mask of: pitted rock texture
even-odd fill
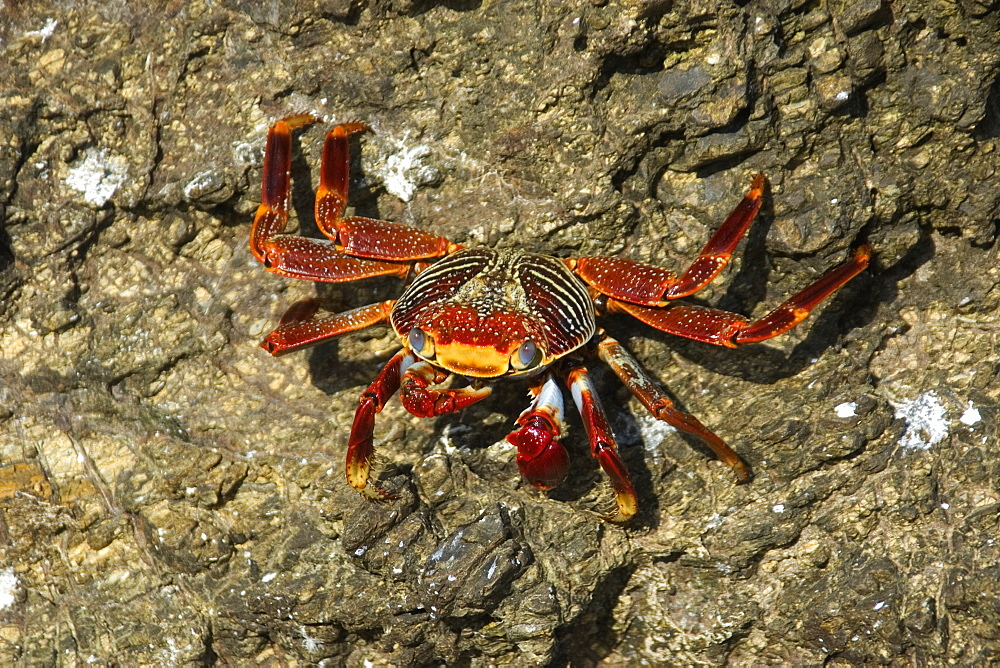
[[[943,3],[758,1],[729,6],[692,0],[384,1],[50,3],[0,2],[0,664],[295,665],[728,665],[985,664],[997,657],[998,402],[1000,161],[1000,6],[989,0]],[[877,251],[874,265],[781,339],[732,351],[672,338],[622,317],[601,322],[630,348],[677,402],[735,447],[755,472],[743,486],[703,448],[647,416],[609,372],[594,372],[641,502],[639,515],[624,529],[601,521],[609,493],[574,416],[565,441],[573,460],[567,483],[546,495],[523,482],[504,436],[526,404],[524,384],[513,380],[462,414],[420,421],[392,401],[377,418],[376,434],[391,500],[368,504],[344,483],[343,460],[357,397],[399,342],[381,326],[293,355],[273,359],[256,346],[292,302],[315,295],[337,311],[400,295],[396,279],[323,286],[271,276],[248,253],[249,222],[259,201],[263,144],[271,121],[301,111],[374,127],[354,145],[352,210],[417,226],[467,245],[515,246],[563,257],[608,253],[676,269],[691,260],[760,171],[770,179],[764,208],[729,269],[698,298],[722,308],[760,316],[868,240]],[[294,221],[313,236],[312,201],[325,123],[298,133],[292,172]]]

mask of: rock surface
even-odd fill
[[[689,0],[571,0],[559,3],[395,0],[303,0],[288,2],[43,3],[0,4],[0,663],[421,665],[435,663],[728,665],[984,664],[1000,655],[998,400],[1000,157],[1000,25],[997,2],[763,1],[729,7]],[[675,268],[690,260],[760,170],[771,180],[764,211],[725,277],[699,296],[724,308],[761,315],[868,239],[877,250],[876,264],[787,336],[735,351],[670,338],[620,317],[606,321],[681,404],[740,451],[756,475],[738,487],[726,467],[648,416],[609,373],[596,373],[627,463],[637,479],[641,513],[624,529],[599,520],[607,492],[574,418],[566,441],[574,461],[568,483],[547,495],[523,483],[503,438],[526,401],[514,380],[464,414],[418,421],[393,402],[379,416],[377,433],[394,502],[367,504],[344,484],[343,457],[357,396],[397,343],[380,327],[292,356],[273,359],[255,346],[291,302],[317,294],[337,310],[399,295],[392,279],[328,287],[269,276],[247,251],[248,223],[258,202],[263,141],[273,119],[300,111],[369,123],[351,190],[356,211],[423,227],[465,244],[515,245],[556,255],[614,254]],[[324,128],[302,131],[293,167],[293,207],[310,235],[312,185]]]

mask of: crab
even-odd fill
[[[596,316],[623,312],[660,331],[727,348],[768,340],[799,324],[820,302],[868,267],[871,252],[867,244],[857,247],[849,258],[755,322],[735,313],[677,301],[702,289],[722,271],[762,204],[765,176],[755,175],[749,190],[690,265],[681,273],[619,257],[557,258],[513,248],[466,247],[407,225],[364,217],[345,217],[349,178],[349,136],[370,129],[363,123],[342,123],[329,130],[323,146],[320,183],[315,198],[315,220],[326,240],[288,234],[292,131],[319,121],[308,113],[277,120],[268,131],[263,168],[262,203],[257,210],[250,235],[250,250],[269,272],[285,277],[322,282],[344,282],[379,276],[395,276],[411,281],[400,297],[338,313],[322,312],[316,299],[294,303],[260,345],[272,355],[281,355],[387,321],[402,344],[360,396],[346,451],[347,482],[369,500],[391,497],[373,478],[375,416],[398,391],[403,407],[415,416],[430,417],[459,411],[490,396],[495,381],[519,376],[528,381],[530,403],[506,438],[516,449],[516,461],[522,475],[534,486],[548,491],[565,478],[570,460],[559,439],[565,430],[562,384],[568,389],[581,416],[591,452],[609,479],[616,504],[606,519],[623,523],[635,515],[639,506],[630,475],[619,452],[587,366],[595,357],[609,366],[652,416],[703,441],[735,473],[738,483],[748,480],[748,468],[738,454],[693,416],[678,409],[650,375],[620,343],[596,325]],[[453,375],[467,382],[456,387],[447,383]]]

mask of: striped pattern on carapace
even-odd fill
[[[596,331],[594,303],[582,282],[559,259],[515,249],[474,248],[460,250],[434,264],[419,274],[393,307],[389,321],[403,340],[413,327],[419,327],[433,338],[438,356],[430,360],[456,373],[480,377],[511,375],[522,372],[503,363],[526,340],[532,340],[542,352],[542,365],[526,371],[537,371],[588,342]],[[477,357],[477,365],[449,365],[441,349],[449,346],[460,347]],[[491,355],[497,359],[495,365],[484,362]]]

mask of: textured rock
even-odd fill
[[[195,2],[156,6],[5,3],[0,12],[0,664],[499,664],[983,664],[995,658],[1000,460],[996,454],[1000,333],[997,156],[1000,145],[1000,24],[994,3],[759,2],[719,8],[718,3],[623,0],[534,3],[313,1],[256,3]],[[392,401],[378,417],[377,436],[393,501],[367,504],[344,484],[343,458],[357,396],[397,343],[380,327],[295,355],[273,359],[255,345],[295,300],[316,295],[337,310],[399,295],[398,281],[374,280],[343,286],[299,283],[267,274],[247,251],[248,223],[257,204],[265,130],[275,118],[303,111],[374,126],[357,144],[351,203],[358,212],[417,225],[464,244],[514,245],[558,255],[616,254],[677,269],[689,261],[761,170],[771,182],[763,211],[725,278],[699,296],[720,307],[761,315],[868,239],[877,262],[799,328],[766,344],[731,351],[671,338],[617,317],[604,322],[687,409],[743,454],[756,476],[741,487],[702,448],[650,419],[607,372],[595,374],[640,497],[641,513],[624,529],[600,521],[608,493],[573,417],[566,443],[574,460],[566,485],[546,495],[524,483],[503,437],[525,404],[524,385],[513,380],[461,415],[418,421]],[[308,235],[323,126],[298,133],[292,206]]]

